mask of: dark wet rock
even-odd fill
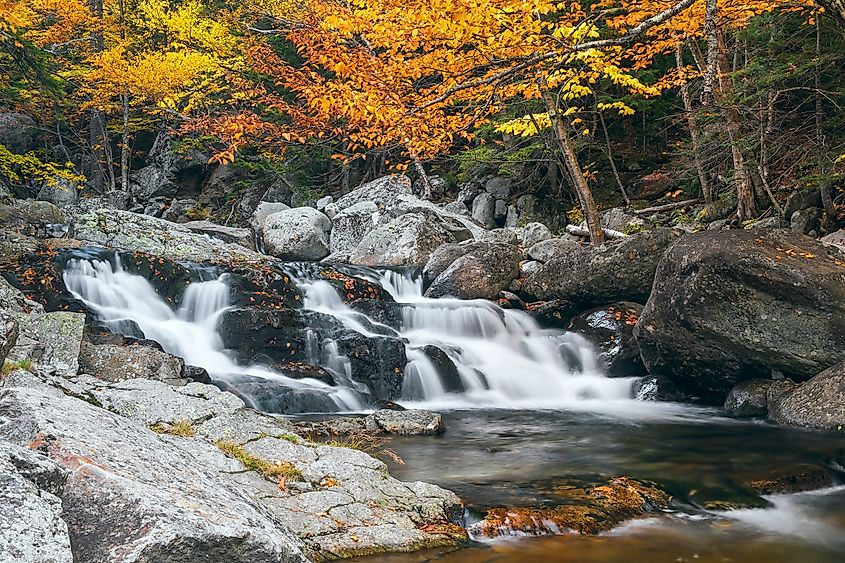
[[[468,530],[473,538],[493,538],[511,536],[565,535],[569,534],[596,535],[609,530],[628,520],[646,516],[668,506],[671,496],[654,485],[640,482],[626,477],[617,477],[606,484],[584,489],[571,488],[563,493],[572,497],[571,503],[551,508],[496,508],[488,511],[484,520],[470,526]]]
[[[542,328],[555,329],[566,329],[570,321],[579,312],[579,307],[573,302],[562,299],[554,299],[549,301],[532,303],[527,306],[527,310]]]
[[[184,384],[183,373],[185,363],[180,357],[142,345],[120,346],[108,344],[95,345],[83,342],[80,349],[79,360],[79,371],[106,381],[114,382],[132,379],[153,379],[173,385]]]
[[[205,384],[212,384],[212,381],[208,372],[206,369],[201,367],[185,364],[181,373],[182,378],[191,382],[195,382]]]
[[[819,467],[802,465],[798,467],[780,468],[765,476],[757,476],[745,483],[758,494],[763,495],[788,494],[817,490],[833,486],[836,484],[831,474]]]
[[[611,377],[638,377],[648,374],[640,357],[639,348],[634,337],[634,328],[643,309],[642,305],[630,302],[618,302],[608,305],[588,310],[577,315],[570,322],[567,329],[583,336],[595,346]]]
[[[384,400],[396,400],[401,394],[404,367],[406,363],[404,342],[397,338],[389,336],[367,336],[348,329],[334,317],[317,312],[285,309],[276,311],[266,311],[242,308],[229,310],[221,318],[219,330],[224,346],[232,350],[241,361],[248,363],[279,364],[295,362],[309,362],[315,342],[324,350],[327,340],[336,344],[339,352],[349,358],[353,379],[366,384],[376,398]]]
[[[6,232],[12,232],[34,237],[44,237],[48,236],[49,225],[66,225],[68,221],[66,215],[54,204],[46,201],[28,200],[20,200],[10,205],[0,205],[0,225]]]
[[[538,300],[563,299],[575,302],[584,307],[592,307],[620,300],[639,302],[645,302],[649,297],[660,257],[669,246],[682,236],[679,231],[668,229],[658,229],[608,243],[599,247],[579,246],[559,251],[535,274],[526,281],[524,293]]]
[[[657,273],[653,293],[637,325],[636,334],[645,365],[653,375],[663,375],[673,380],[683,392],[713,402],[722,402],[728,391],[738,382],[754,378],[769,379],[778,373],[795,380],[805,380],[845,357],[845,268],[817,241],[783,230],[766,232],[726,231],[696,233],[680,240],[664,255]]]
[[[340,406],[332,398],[328,393],[310,388],[294,388],[282,381],[241,374],[234,374],[213,383],[222,390],[234,394],[251,407],[268,413],[281,414],[297,414],[313,412],[334,412],[340,410]]]
[[[525,303],[514,293],[507,291],[500,291],[497,302],[502,309],[513,309],[524,310],[526,307]],[[512,283],[511,287],[513,287]]]
[[[776,394],[770,394],[768,406],[768,416],[771,421],[780,424],[803,428],[841,432],[845,430],[845,363],[840,363],[820,373],[806,382],[792,388],[786,387]]]
[[[790,229],[797,233],[807,235],[818,230],[823,211],[817,208],[811,208],[797,211],[793,214],[790,220]]]
[[[67,526],[62,519],[62,502],[56,495],[61,495],[66,477],[66,472],[42,454],[4,441],[0,441],[0,506],[4,508],[0,512],[0,560],[18,563],[70,563],[74,561]]]
[[[822,208],[823,205],[820,191],[817,189],[801,190],[793,192],[787,199],[783,211],[783,216],[789,221],[796,212],[816,208]]]
[[[326,281],[335,287],[344,302],[349,303],[353,301],[362,299],[369,300],[378,300],[390,303],[394,302],[393,298],[381,285],[360,277],[351,275],[337,268],[333,268],[329,266],[322,266],[316,274],[319,279]]]
[[[275,371],[293,379],[313,379],[327,384],[333,386],[336,384],[334,376],[326,369],[320,366],[312,365],[301,362],[291,362],[282,364],[275,364],[270,367]]]
[[[271,255],[287,260],[319,260],[326,257],[329,253],[329,235],[332,225],[331,220],[322,213],[311,207],[302,207],[278,212],[267,217],[264,222],[262,233],[265,249]]]
[[[510,245],[485,243],[469,241],[463,243],[469,251],[454,261],[436,277],[425,293],[427,297],[435,298],[449,296],[461,299],[496,299],[500,291],[507,288],[512,280],[518,276],[521,254],[517,246]]]
[[[740,383],[733,387],[728,394],[723,409],[728,416],[739,417],[765,417],[768,411],[767,393],[769,388],[772,384],[773,380],[755,379],[751,379]]]
[[[231,269],[228,278],[230,290],[230,302],[233,306],[272,310],[284,308],[302,308],[302,294],[290,274],[279,268],[269,264],[261,267],[245,266]]]
[[[673,382],[663,377],[655,376],[646,376],[634,383],[633,390],[634,398],[643,401],[665,401],[676,402],[685,400],[685,398],[678,390]]]
[[[374,321],[389,326],[395,330],[399,330],[402,324],[402,317],[405,305],[390,301],[386,301],[379,299],[357,299],[348,304],[352,309],[365,315]]]
[[[465,389],[456,365],[445,351],[439,347],[432,345],[427,345],[419,348],[428,358],[436,369],[442,385],[446,392],[457,393],[463,393]]]

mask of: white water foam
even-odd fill
[[[330,397],[340,411],[361,411],[364,405],[359,395],[349,387],[334,387],[315,379],[294,379],[260,366],[245,366],[237,364],[225,351],[217,329],[219,318],[229,306],[229,289],[225,281],[225,275],[216,280],[192,283],[185,290],[181,305],[177,311],[172,310],[147,280],[124,270],[117,255],[113,264],[103,260],[71,259],[65,267],[63,278],[67,289],[97,314],[101,321],[118,332],[125,331],[127,321],[135,322],[147,339],[156,340],[167,352],[182,357],[188,364],[205,368],[213,379],[225,381],[236,375],[247,375],[275,381],[287,387],[323,393]]]

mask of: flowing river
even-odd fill
[[[407,406],[443,411],[448,429],[443,436],[395,438],[390,446],[407,462],[390,468],[399,479],[430,481],[456,491],[467,502],[469,522],[491,506],[544,507],[566,502],[564,491],[622,475],[657,482],[675,497],[670,510],[629,523],[598,537],[522,537],[472,542],[462,549],[375,557],[369,561],[516,562],[528,561],[639,562],[845,562],[845,487],[837,487],[845,473],[845,439],[838,436],[784,429],[762,423],[723,419],[717,410],[677,404],[639,401],[634,398],[635,378],[606,378],[589,344],[579,335],[541,329],[526,313],[501,309],[490,302],[424,299],[420,278],[390,271],[355,269],[353,274],[380,283],[402,306],[398,336],[405,340],[407,361],[401,402]],[[216,325],[230,305],[227,276],[213,270],[198,272],[198,281],[188,286],[178,307],[170,307],[147,280],[124,270],[118,256],[78,256],[65,264],[64,278],[67,288],[116,332],[132,326],[190,364],[205,368],[213,379],[224,381],[237,374],[267,379],[324,398],[325,412],[359,412],[366,409],[367,390],[352,378],[348,361],[331,342],[316,343],[309,360],[333,373],[335,386],[315,379],[293,379],[266,366],[239,364],[223,346]],[[304,293],[305,308],[335,317],[348,328],[366,334],[387,328],[346,306],[332,285],[309,276],[307,267],[294,264],[286,266]],[[776,475],[818,475],[828,476],[820,491],[759,497],[746,484]],[[441,372],[420,349],[433,344],[454,362],[462,391],[449,393]]]

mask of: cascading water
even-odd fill
[[[229,306],[229,290],[224,275],[214,280],[192,283],[185,290],[181,304],[177,311],[172,310],[145,278],[127,272],[123,269],[119,256],[115,255],[114,262],[89,259],[72,259],[65,265],[63,277],[68,290],[95,312],[103,323],[116,332],[126,333],[133,322],[141,330],[146,338],[157,341],[167,352],[184,358],[187,364],[205,368],[213,379],[225,382],[234,376],[246,375],[275,381],[287,387],[327,395],[340,411],[359,411],[365,408],[360,395],[349,386],[332,386],[314,379],[294,379],[260,366],[239,366],[225,351],[217,329],[218,320]]]
[[[517,408],[552,408],[586,403],[593,399],[607,401],[631,399],[635,378],[607,378],[602,374],[591,345],[577,334],[541,329],[526,312],[502,309],[487,300],[425,299],[421,278],[388,270],[379,277],[362,271],[355,274],[369,277],[389,292],[401,307],[401,323],[399,334],[407,343],[407,362],[402,398],[436,408],[496,407]],[[324,281],[301,281],[306,295],[304,307],[335,316],[349,328],[370,335],[375,334],[367,327],[379,324],[346,306],[332,286]],[[436,366],[422,350],[427,345],[442,349],[456,366],[464,393],[447,393]]]
[[[612,379],[603,376],[590,344],[576,334],[541,329],[529,315],[521,311],[505,310],[486,300],[425,299],[420,277],[389,271],[357,269],[354,274],[380,284],[396,301],[400,312],[398,326],[386,327],[347,306],[331,283],[309,276],[307,269],[289,265],[304,295],[304,308],[333,316],[350,329],[368,336],[392,335],[405,341],[407,362],[403,380],[402,400],[436,408],[585,408],[596,399],[604,403],[631,399],[634,378]],[[350,359],[340,353],[336,342],[320,338],[315,329],[306,335],[307,362],[320,366],[333,374],[336,386],[314,379],[294,379],[262,366],[237,364],[225,349],[217,329],[219,319],[230,305],[226,275],[189,284],[175,312],[143,277],[125,271],[117,254],[110,260],[75,258],[68,261],[63,274],[67,288],[113,330],[128,334],[139,328],[146,338],[159,342],[166,351],[183,357],[188,364],[205,368],[213,379],[238,387],[239,377],[248,376],[265,379],[299,392],[324,395],[331,400],[312,402],[318,410],[359,411],[366,409],[368,386],[353,379]],[[435,345],[454,363],[460,384],[445,385],[441,371],[425,350]]]

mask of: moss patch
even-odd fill
[[[297,481],[303,480],[303,476],[302,472],[289,462],[271,462],[250,454],[239,444],[229,441],[219,441],[216,445],[222,451],[229,456],[241,462],[248,470],[258,472],[268,479],[289,480]]]

